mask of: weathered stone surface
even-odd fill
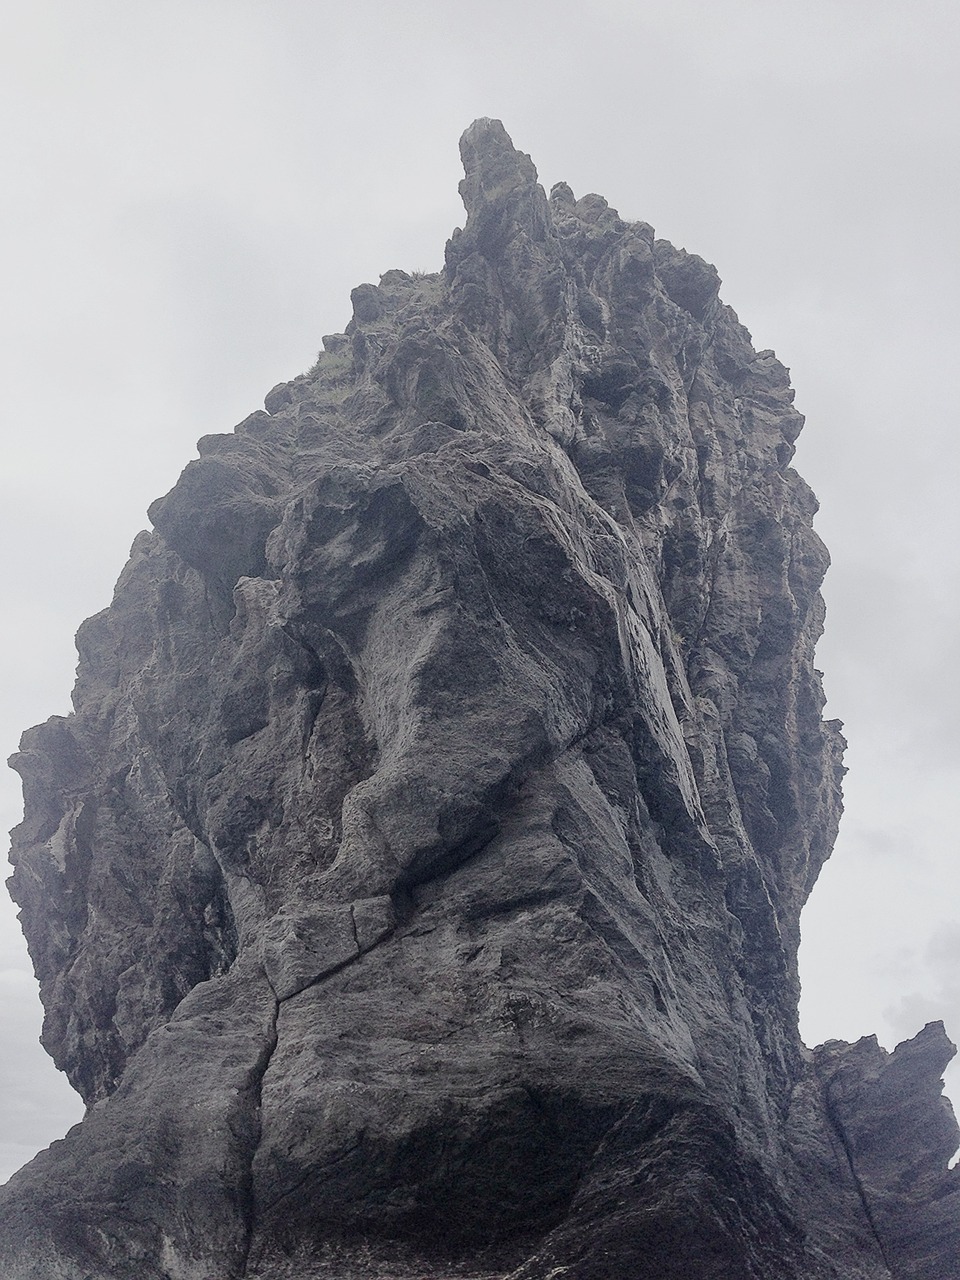
[[[814,1069],[823,1083],[828,1117],[843,1146],[882,1253],[893,1274],[906,1277],[953,1276],[960,1272],[960,1168],[946,1169],[957,1146],[957,1125],[951,1106],[942,1096],[942,1073],[956,1051],[940,1023],[933,1023],[890,1055],[870,1036],[853,1045],[831,1042],[817,1049]]]
[[[561,183],[548,198],[498,122],[478,121],[463,137],[467,218],[436,277],[393,272],[354,290],[347,333],[327,336],[315,370],[279,387],[231,436],[206,436],[175,489],[150,509],[156,532],[138,537],[111,608],[82,627],[75,714],[29,731],[15,763],[25,779],[26,819],[15,834],[13,882],[46,1004],[45,1044],[93,1107],[85,1122],[0,1190],[0,1269],[10,1279],[440,1277],[595,1280],[950,1280],[958,1271],[958,1179],[946,1166],[959,1134],[938,1082],[952,1047],[936,1027],[888,1056],[871,1041],[805,1051],[797,1032],[799,913],[836,835],[842,742],[813,666],[827,556],[811,525],[816,500],[789,464],[801,422],[783,365],[752,347],[708,265]]]

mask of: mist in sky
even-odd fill
[[[69,710],[76,626],[104,606],[149,503],[172,486],[202,434],[231,430],[274,386],[313,364],[323,334],[344,328],[351,288],[392,268],[438,270],[447,236],[463,219],[457,137],[476,116],[496,116],[537,165],[542,182],[602,193],[621,213],[717,265],[728,301],[755,338],[789,365],[806,424],[795,463],[823,502],[816,526],[834,556],[826,584],[827,630],[818,652],[833,717],[844,719],[849,745],[842,834],[804,915],[802,1028],[808,1043],[875,1033],[889,1049],[938,1017],[960,1038],[960,654],[958,452],[953,380],[960,340],[958,252],[960,8],[930,0],[675,0],[668,6],[643,0],[489,0],[485,4],[444,0],[169,0],[155,6],[114,0],[5,0],[0,6],[2,342],[2,544],[5,549],[0,731],[8,755],[25,727]],[[12,905],[0,903],[0,1180],[80,1118],[81,1105],[37,1044],[41,1008]],[[0,799],[5,828],[20,820],[19,782],[4,770]]]

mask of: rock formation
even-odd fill
[[[353,291],[353,318],[308,373],[274,389],[232,435],[209,435],[135,543],[111,607],[82,626],[74,714],[28,731],[14,763],[24,778],[25,820],[15,833],[13,882],[46,1006],[44,1044],[90,1106],[85,1120],[0,1192],[0,1273],[8,1280],[309,1280],[321,1277],[509,1277],[513,1280],[946,1280],[960,1276],[960,1181],[947,1167],[959,1134],[939,1079],[953,1049],[938,1023],[888,1055],[872,1040],[804,1049],[797,1032],[799,913],[836,836],[843,745],[813,665],[827,555],[811,524],[817,502],[790,464],[801,422],[783,365],[752,347],[708,264],[561,183],[547,197],[497,121],[479,120],[463,136],[465,228],[454,233],[439,275],[388,274]]]

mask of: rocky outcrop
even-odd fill
[[[813,669],[827,556],[811,525],[816,499],[789,465],[801,423],[785,369],[770,352],[755,353],[709,265],[562,184],[547,197],[497,121],[477,121],[463,137],[465,228],[452,236],[440,275],[388,274],[353,291],[353,319],[307,374],[279,387],[229,436],[206,436],[174,490],[154,505],[109,608],[82,627],[74,714],[29,731],[14,762],[25,780],[25,821],[15,834],[13,882],[46,1004],[44,1043],[89,1104],[87,1119],[0,1191],[0,1271],[11,1280],[298,1280],[326,1276],[625,1280],[957,1277],[960,1195],[947,1163],[959,1136],[939,1079],[952,1048],[938,1026],[888,1056],[871,1041],[804,1050],[797,1029],[799,912],[833,843],[839,813],[842,740]]]

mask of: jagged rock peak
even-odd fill
[[[537,187],[537,170],[530,156],[516,149],[501,122],[490,118],[480,118],[465,130],[460,140],[460,153],[465,173],[459,187],[468,214],[474,213],[480,205],[495,202],[509,194],[534,191]]]
[[[6,1280],[560,1280],[958,1280],[958,1174],[946,1167],[959,1132],[938,1078],[952,1046],[936,1025],[888,1055],[871,1040],[806,1050],[797,1031],[799,915],[837,832],[843,743],[814,667],[827,554],[811,525],[817,500],[790,465],[801,421],[786,370],[771,352],[754,352],[710,265],[560,183],[546,200],[533,165],[496,121],[479,120],[463,135],[465,227],[448,242],[443,272],[426,277],[395,270],[355,288],[346,332],[326,336],[315,368],[279,387],[229,435],[206,435],[173,490],[154,504],[109,608],[81,627],[74,713],[26,732],[14,764],[24,779],[25,817],[14,834],[12,882],[45,1002],[44,1044],[91,1106],[84,1122],[0,1189],[0,1272]]]
[[[537,179],[537,171],[530,157],[516,149],[500,121],[484,118],[474,122],[461,136],[460,149],[465,175],[458,186],[468,217],[466,229],[487,256],[495,256],[509,239],[520,230],[537,243],[547,236],[550,225],[545,194]]]

